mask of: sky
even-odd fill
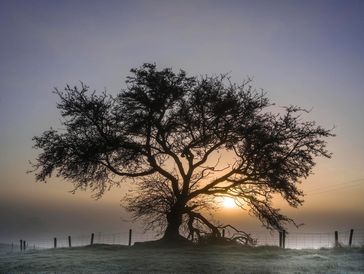
[[[62,88],[67,84],[76,85],[82,81],[96,90],[117,94],[125,85],[124,81],[131,68],[140,66],[145,62],[156,62],[159,68],[185,69],[190,75],[229,73],[235,83],[253,76],[255,87],[264,89],[271,100],[280,106],[293,104],[312,110],[306,117],[327,128],[334,128],[335,138],[328,139],[328,148],[333,154],[332,159],[318,159],[314,172],[301,186],[306,193],[305,204],[298,209],[291,209],[282,201],[277,200],[277,205],[299,223],[306,223],[299,231],[332,231],[337,229],[364,228],[364,154],[363,150],[364,130],[364,94],[362,81],[364,74],[364,1],[287,1],[137,1],[51,1],[0,0],[0,241],[16,240],[22,237],[44,237],[74,233],[105,232],[122,232],[132,228],[139,230],[141,225],[130,222],[130,218],[119,204],[126,187],[112,189],[99,200],[92,200],[90,192],[68,193],[73,188],[70,183],[58,178],[51,180],[47,184],[35,182],[34,175],[25,173],[31,169],[28,161],[35,159],[37,152],[33,148],[32,137],[52,127],[60,127],[59,113],[56,108],[57,96],[52,93],[55,87]],[[245,212],[226,208],[216,215],[246,230],[254,231],[263,229],[259,223]]]

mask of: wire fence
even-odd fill
[[[329,232],[312,232],[308,233],[298,232],[287,232],[285,240],[285,247],[293,249],[309,249],[328,248],[332,248],[338,245],[344,247],[349,246],[350,234],[350,230],[345,231],[338,231],[338,241],[336,244],[335,235],[335,231]],[[274,246],[279,246],[279,232],[272,233],[266,232],[252,232],[251,235],[257,239],[257,246],[265,245]],[[364,246],[364,230],[355,230],[352,235],[351,246],[354,247],[359,247]]]
[[[144,242],[159,239],[156,235],[152,233],[133,232],[131,230],[118,233],[103,233],[101,232],[70,236],[65,236],[50,238],[37,238],[25,240],[23,239],[10,244],[12,251],[18,251],[42,249],[57,248],[80,247],[96,244],[121,245],[127,246],[132,245],[137,242]],[[307,249],[330,248],[337,246],[348,247],[346,246],[356,247],[360,247],[364,246],[364,229],[353,230],[350,245],[350,230],[341,231],[337,231],[337,239],[335,235],[335,231],[323,233],[321,232],[318,233],[288,232],[285,237],[285,248],[296,249]],[[252,231],[248,233],[257,240],[257,246],[281,246],[279,232],[261,231]]]
[[[123,245],[132,245],[136,242],[142,242],[156,240],[158,239],[157,235],[152,233],[132,232],[131,236],[129,231],[113,233],[107,233],[99,232],[86,234],[70,235],[63,235],[55,237],[34,238],[22,239],[8,243],[12,250],[16,251],[27,250],[42,249],[57,248],[80,247],[87,246],[93,244]]]

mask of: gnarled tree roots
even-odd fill
[[[215,225],[212,223],[199,213],[194,212],[190,211],[187,215],[188,215],[187,227],[189,232],[187,239],[188,239],[198,244],[239,244],[247,246],[255,246],[257,242],[250,234],[240,230],[229,224],[227,225]]]

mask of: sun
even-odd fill
[[[233,199],[229,197],[222,197],[222,206],[225,208],[232,208],[236,207],[236,203],[235,203],[234,199]]]

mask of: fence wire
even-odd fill
[[[333,230],[332,232],[320,233],[287,232],[285,240],[285,247],[292,249],[307,249],[330,248],[335,247],[335,235]],[[124,245],[129,245],[129,231],[117,233],[104,233],[100,232],[94,233],[93,244]],[[250,231],[250,235],[257,240],[257,246],[279,246],[279,232],[261,231]],[[55,246],[55,238],[35,238],[30,240],[25,239],[25,250],[45,249],[54,248]],[[83,247],[91,244],[91,233],[87,234],[71,236],[71,247]],[[154,240],[157,240],[159,237],[152,233],[144,233],[132,231],[131,240],[131,245],[137,242],[142,242]],[[364,246],[364,229],[359,230],[354,230],[351,247],[360,247]],[[349,246],[350,229],[346,231],[338,231],[338,241],[339,245],[344,247]],[[61,237],[56,237],[56,248],[69,248],[69,236],[63,236]],[[11,244],[11,251],[21,251],[20,240]]]

